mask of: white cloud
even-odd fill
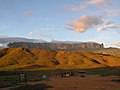
[[[48,37],[51,41],[53,39],[52,34],[54,32],[58,31],[59,28],[54,26],[55,27],[51,26],[47,27],[46,25],[46,28],[40,28],[40,29],[29,32],[28,34],[30,37],[43,38],[47,38],[48,40]]]
[[[104,31],[110,29],[114,29],[112,30],[116,29],[114,30],[120,30],[120,25],[114,24],[115,23],[111,23],[109,24],[103,25],[98,28],[97,27],[97,31]]]
[[[34,32],[29,32],[28,35],[30,35],[30,36],[34,34]]]
[[[8,36],[4,34],[0,34],[0,38],[8,37]]]
[[[82,16],[77,20],[74,22],[68,23],[67,25],[71,27],[69,28],[77,32],[82,32],[86,31],[86,30],[94,27],[103,23],[102,17],[94,15],[84,15]]]

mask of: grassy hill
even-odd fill
[[[89,52],[83,52],[63,51],[59,51],[43,50],[35,49],[17,48],[3,48],[5,49],[0,49],[0,70],[36,70],[53,69],[76,69],[80,68],[81,69],[94,68],[107,67],[111,67],[120,66],[120,58],[118,57],[108,55],[104,54],[95,53]]]
[[[104,48],[104,49],[97,51],[102,54],[106,54],[118,57],[120,57],[120,49],[116,48]]]

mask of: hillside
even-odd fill
[[[43,50],[35,49],[17,48],[3,48],[5,49],[0,49],[0,70],[4,70],[19,69],[38,69],[36,70],[43,69],[50,69],[52,68],[57,69],[61,68],[65,69],[70,68],[70,69],[77,68],[89,68],[104,67],[108,67],[120,66],[120,58],[112,56],[100,54],[98,53],[85,52],[81,52],[63,51],[57,51]]]
[[[116,48],[105,48],[103,49],[98,51],[98,53],[110,55],[118,57],[120,57],[120,49]]]

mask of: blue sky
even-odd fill
[[[106,47],[112,46],[116,47],[120,47],[120,1],[118,0],[0,0],[0,37],[7,37],[5,36],[12,37],[21,37],[39,39],[50,41],[53,39],[55,40],[68,41],[78,41],[83,42],[92,41],[100,43],[104,43]]]

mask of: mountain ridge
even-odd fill
[[[34,48],[46,50],[68,50],[72,51],[70,50],[75,51],[80,51],[78,50],[83,51],[84,50],[89,51],[97,49],[103,49],[104,47],[104,45],[102,44],[97,43],[93,42],[88,42],[74,43],[71,44],[67,43],[38,43],[24,42],[12,42],[14,43],[9,43],[8,46],[10,48],[19,48],[19,47],[31,49],[32,48]]]

